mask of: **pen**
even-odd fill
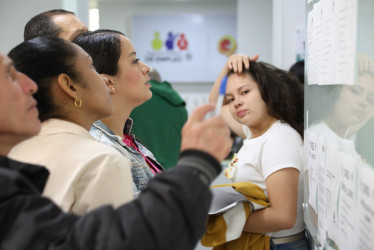
[[[221,81],[219,92],[218,98],[217,101],[214,113],[216,115],[220,115],[221,108],[224,100],[226,90],[227,80],[228,77],[226,76],[225,75]]]

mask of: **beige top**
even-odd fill
[[[132,184],[132,179],[129,162],[118,152],[113,148],[98,142],[91,136],[89,132],[79,125],[69,122],[57,119],[50,119],[42,123],[41,132],[36,136],[19,144],[11,150],[9,157],[16,160],[46,166],[51,173],[46,186],[43,195],[50,198],[63,208],[64,211],[81,215],[99,206],[106,204],[111,204],[116,207],[133,199]]]

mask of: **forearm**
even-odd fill
[[[251,232],[257,232],[261,233],[274,232],[292,228],[296,222],[297,216],[297,205],[298,187],[299,171],[293,168],[285,168],[287,169],[282,169],[272,174],[266,179],[267,192],[271,206],[260,210],[254,211],[247,220],[244,231]]]
[[[294,216],[292,214],[278,213],[280,212],[271,207],[270,207],[259,210],[253,211],[248,218],[244,227],[243,231],[247,232],[260,233],[265,233],[274,232],[278,231],[292,228],[295,221],[292,224],[292,220],[289,220],[289,218]]]
[[[76,233],[80,234],[86,230],[88,236],[93,236],[88,230],[93,230],[94,235],[101,230],[107,240],[102,244],[89,245],[91,238],[87,238],[80,248],[85,249],[112,249],[120,247],[126,249],[193,249],[205,228],[205,222],[211,199],[209,188],[210,183],[217,175],[221,168],[219,162],[202,152],[186,151],[182,155],[176,167],[162,174],[157,175],[149,183],[147,187],[136,200],[121,207],[117,211],[97,210],[98,215],[85,216],[76,228]],[[101,213],[109,213],[106,220],[101,222]],[[86,225],[91,219],[100,221],[90,226]],[[95,224],[105,225],[100,230]],[[84,240],[81,235],[73,238],[80,238]]]
[[[225,65],[216,79],[210,92],[209,97],[209,103],[214,104],[215,104],[218,98],[220,86],[222,78],[228,74],[229,70],[227,64],[225,64]]]

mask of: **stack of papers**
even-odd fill
[[[217,214],[225,212],[233,207],[234,207],[239,204],[245,202],[250,202],[244,195],[238,192],[231,186],[225,186],[221,187],[217,187],[211,188],[212,193],[213,197],[210,209],[209,210],[209,214]]]

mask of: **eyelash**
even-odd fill
[[[136,65],[140,60],[140,58],[136,58],[134,62]]]
[[[229,98],[227,99],[226,100],[226,101],[228,104],[232,102],[233,100],[233,98]]]

